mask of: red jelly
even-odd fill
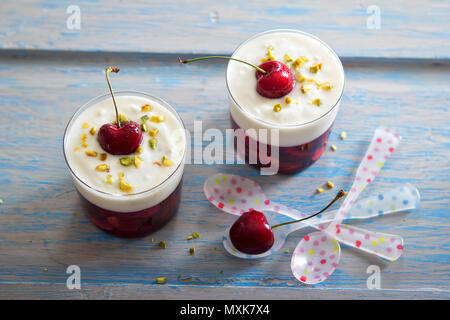
[[[291,174],[299,172],[305,169],[315,162],[322,154],[326,148],[327,142],[332,126],[330,126],[324,133],[317,138],[309,142],[297,146],[279,147],[279,152],[278,157],[271,157],[272,144],[265,145],[267,152],[266,152],[263,147],[262,156],[266,155],[270,158],[269,163],[264,158],[263,162],[258,151],[263,143],[251,142],[252,138],[247,135],[244,137],[239,137],[245,139],[245,147],[241,150],[237,142],[238,136],[235,136],[235,147],[237,150],[238,154],[245,158],[245,162],[257,168],[266,167],[278,167],[278,173],[285,174]],[[233,129],[241,129],[230,114],[231,125]],[[251,163],[250,160],[251,153],[253,153],[252,158],[257,159],[257,163]],[[251,150],[251,145],[255,145],[257,146],[256,150]],[[278,162],[278,166],[274,162]]]
[[[133,237],[141,237],[149,234],[161,228],[171,220],[178,210],[182,192],[182,179],[177,187],[168,197],[158,204],[146,209],[134,212],[117,212],[101,208],[88,201],[79,193],[81,201],[82,207],[87,215],[94,224],[101,229],[117,236],[130,238]]]

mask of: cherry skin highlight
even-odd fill
[[[275,60],[271,61],[268,61],[258,66],[267,72],[266,75],[260,71],[256,71],[257,86],[256,88],[258,93],[263,96],[269,98],[279,98],[284,96],[288,94],[292,91],[294,84],[292,72],[290,70],[284,63]]]
[[[244,213],[235,221],[230,230],[230,239],[236,249],[247,254],[260,254],[269,250],[274,245],[274,235],[270,227],[264,214],[258,211],[251,211]]]
[[[114,155],[126,155],[131,154],[136,151],[140,144],[142,140],[142,132],[140,128],[140,125],[132,121],[120,122],[120,127],[118,127],[117,123],[108,123],[101,126],[98,132],[98,141],[101,147],[107,152]]]

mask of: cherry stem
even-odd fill
[[[345,194],[346,193],[342,190],[340,190],[332,201],[324,208],[318,212],[312,215],[305,218],[299,219],[300,220],[291,221],[275,225],[270,228],[273,230],[275,228],[285,225],[296,223],[309,219],[317,215],[318,215],[326,210],[331,206],[338,200],[344,196]]]
[[[197,58],[182,60],[179,56],[178,58],[179,62],[183,64],[186,64],[192,62],[209,59],[224,59],[237,61],[248,65],[254,68],[260,72],[264,74],[267,74],[267,71],[255,65],[245,61],[238,59],[226,56],[204,56],[206,57],[201,57]]]
[[[117,105],[115,99],[112,88],[110,83],[109,76],[110,72],[118,73],[120,69],[116,67],[112,67],[110,66],[105,69],[106,73],[106,78],[109,88],[112,98],[115,109],[117,125],[119,129],[120,127],[120,122]]]

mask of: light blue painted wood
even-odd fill
[[[0,48],[0,65],[0,197],[4,202],[0,207],[0,298],[232,298],[403,298],[450,298],[449,189],[450,128],[448,75],[450,70],[448,59],[448,4],[435,1],[410,2],[407,9],[393,2],[381,2],[382,30],[368,30],[365,26],[365,4],[312,2],[261,5],[255,2],[221,4],[201,1],[185,6],[171,2],[135,2],[127,4],[79,1],[85,25],[80,33],[64,31],[66,2],[32,1],[20,7],[14,2],[2,3],[0,14]],[[263,177],[245,165],[188,165],[185,172],[182,204],[179,214],[168,226],[151,237],[134,240],[117,239],[96,229],[82,213],[62,156],[62,137],[65,125],[75,110],[89,99],[107,91],[103,71],[105,65],[116,64],[122,69],[114,84],[115,89],[132,89],[156,94],[167,100],[178,110],[188,129],[192,131],[194,120],[203,120],[203,129],[218,128],[223,131],[229,127],[227,91],[224,79],[225,65],[219,61],[179,66],[176,56],[193,52],[231,52],[236,45],[253,33],[276,27],[295,27],[314,33],[328,42],[343,56],[347,80],[345,93],[330,141],[338,146],[338,152],[327,150],[319,161],[301,174],[284,177]],[[352,249],[344,248],[338,271],[327,281],[314,287],[301,286],[292,276],[289,266],[290,256],[282,252],[260,261],[243,261],[229,256],[221,246],[221,234],[235,218],[220,212],[207,202],[201,191],[204,178],[219,171],[246,175],[262,184],[265,190],[283,203],[310,212],[320,209],[334,195],[330,192],[315,196],[314,190],[330,179],[339,188],[348,188],[374,129],[381,124],[397,128],[405,139],[368,191],[386,189],[397,183],[410,182],[418,186],[422,195],[421,210],[356,223],[366,228],[402,235],[407,243],[404,255],[394,263],[385,262]],[[82,271],[82,291],[70,291],[65,288],[66,266],[78,264]],[[381,290],[368,290],[366,267],[378,264],[382,271]],[[296,232],[284,247],[292,250],[307,230]],[[185,236],[194,231],[201,233],[200,239],[188,243]],[[157,276],[168,276],[168,285],[161,286],[154,284]],[[214,24],[209,19],[209,13],[216,11],[220,17]],[[169,247],[160,250],[155,243],[164,239]],[[193,245],[197,250],[195,256],[189,256],[187,249]],[[343,142],[338,137],[343,129],[349,134]],[[139,50],[145,54],[126,53]]]
[[[328,0],[322,1],[214,1],[196,0],[192,1],[168,0],[101,1],[79,0],[75,2],[68,0],[34,0],[26,2],[3,1],[0,10],[0,49],[31,49],[52,50],[178,53],[220,53],[229,54],[243,41],[253,34],[271,29],[284,28],[299,29],[317,35],[333,47],[341,57],[390,57],[447,59],[450,55],[450,8],[447,2],[438,0],[412,1],[407,2],[383,0],[373,2],[339,1]],[[81,30],[71,30],[67,28],[67,8],[74,4],[80,7],[81,13]],[[373,26],[371,18],[375,13],[370,5],[377,5],[380,13],[380,29],[369,29],[367,25]]]
[[[344,60],[347,78],[346,91],[330,142],[338,146],[338,152],[327,151],[317,163],[301,174],[285,177],[263,177],[247,166],[203,165],[187,165],[180,212],[168,226],[154,235],[155,243],[151,243],[149,237],[133,240],[115,238],[96,229],[79,209],[78,200],[62,156],[61,145],[65,124],[76,108],[89,99],[107,90],[102,68],[109,63],[120,66],[121,72],[114,82],[115,90],[130,89],[151,92],[167,99],[180,113],[188,128],[192,130],[194,120],[202,119],[204,128],[216,127],[223,131],[229,127],[228,105],[224,76],[224,64],[216,62],[183,66],[177,63],[176,56],[162,55],[25,53],[0,54],[0,106],[2,113],[0,120],[0,198],[6,201],[0,207],[0,296],[58,297],[53,288],[64,291],[64,297],[109,297],[107,292],[123,297],[165,298],[173,293],[180,297],[190,292],[191,296],[212,298],[217,287],[217,297],[231,297],[243,290],[261,298],[275,297],[271,293],[290,298],[326,298],[333,292],[341,297],[393,297],[412,298],[429,297],[432,292],[440,294],[436,298],[449,298],[449,170],[449,90],[445,84],[450,66],[448,62],[437,63],[360,60]],[[380,124],[396,127],[404,137],[403,143],[384,168],[379,178],[367,191],[386,188],[400,182],[412,182],[420,188],[423,198],[421,208],[412,212],[359,223],[364,228],[403,235],[407,247],[403,257],[395,263],[384,262],[349,248],[344,249],[340,266],[335,274],[326,282],[313,287],[302,286],[292,276],[289,266],[290,256],[282,252],[261,261],[242,261],[228,255],[221,246],[221,234],[235,218],[221,213],[207,202],[202,193],[202,184],[205,177],[216,172],[231,172],[251,177],[263,185],[265,190],[285,204],[311,212],[323,206],[333,196],[332,192],[314,196],[315,188],[332,179],[338,188],[348,188],[353,174],[375,128]],[[82,268],[82,293],[65,292],[65,267],[75,263]],[[381,266],[383,295],[366,288],[366,269],[371,263]],[[306,231],[295,233],[288,241],[284,249],[292,249]],[[168,283],[164,289],[154,284],[157,276],[168,276]],[[201,238],[192,242],[185,241],[186,236],[193,231],[201,233]],[[348,138],[342,142],[337,136],[342,129],[348,132]],[[165,239],[168,249],[159,249],[156,243]],[[197,250],[195,256],[190,256],[187,249],[193,245]],[[122,287],[136,288],[136,292],[126,289]]]

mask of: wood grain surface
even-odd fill
[[[280,28],[299,29],[316,35],[333,47],[340,56],[361,57],[449,58],[450,46],[448,39],[450,35],[450,10],[447,2],[438,0],[412,1],[398,1],[380,0],[375,2],[366,0],[334,1],[281,1],[241,0],[224,1],[190,0],[138,0],[130,1],[112,0],[108,1],[72,0],[20,0],[20,6],[18,1],[3,1],[0,7],[0,49],[32,49],[51,50],[177,53],[230,53],[243,41],[255,33]],[[66,28],[67,20],[71,14],[66,11],[70,5],[77,5],[81,14],[80,30]],[[380,14],[380,29],[368,29],[367,24],[373,14],[372,5],[378,6]]]
[[[432,1],[428,10],[423,10],[424,2],[412,1],[405,13],[393,2],[380,5],[382,12],[396,12],[396,17],[388,15],[382,21],[397,21],[395,29],[367,30],[365,24],[365,2],[347,2],[331,13],[327,8],[307,2],[300,4],[267,3],[267,12],[254,2],[237,3],[191,2],[180,10],[180,3],[136,2],[129,4],[79,1],[80,5],[103,10],[84,13],[89,20],[72,42],[58,29],[57,10],[67,6],[49,1],[31,1],[21,7],[14,2],[2,3],[0,14],[0,148],[0,222],[0,298],[152,299],[239,298],[272,299],[383,298],[450,299],[449,195],[450,143],[448,28],[439,31],[439,24],[449,23],[444,17],[449,5]],[[62,139],[65,125],[76,109],[93,97],[107,92],[103,70],[106,65],[118,65],[122,71],[112,82],[116,90],[130,89],[156,94],[173,105],[191,132],[195,121],[202,121],[203,129],[216,128],[223,132],[230,126],[224,64],[220,62],[179,65],[176,56],[202,52],[230,52],[252,33],[277,26],[286,27],[296,19],[309,21],[303,30],[313,32],[327,41],[342,55],[346,74],[346,89],[330,141],[338,147],[336,153],[328,149],[316,164],[298,175],[265,177],[246,165],[186,165],[181,207],[177,216],[163,229],[149,237],[131,240],[116,238],[97,229],[82,212],[62,154]],[[338,270],[325,282],[314,286],[301,285],[290,272],[290,257],[283,249],[292,249],[309,230],[304,229],[293,234],[280,252],[265,259],[250,261],[230,257],[221,245],[222,233],[236,218],[220,212],[207,201],[201,188],[206,177],[217,172],[235,173],[255,179],[273,199],[310,213],[321,208],[334,196],[333,190],[316,195],[314,190],[330,180],[339,188],[348,188],[375,128],[380,125],[395,127],[403,137],[403,141],[365,195],[409,182],[418,186],[422,197],[420,208],[413,211],[354,223],[370,230],[402,235],[405,240],[405,252],[397,262],[387,262],[344,246]],[[66,267],[73,264],[81,267],[82,290],[67,290]],[[370,264],[381,267],[381,290],[367,289],[367,268]],[[421,35],[408,28],[414,19],[424,15],[434,16]],[[206,18],[203,26],[199,24],[201,14],[207,16],[211,10],[219,11],[219,19],[214,25]],[[143,25],[158,32],[159,36],[143,44]],[[386,43],[367,36],[369,32],[386,32]],[[352,19],[364,20],[360,31],[354,31]],[[201,238],[191,241],[185,240],[191,232],[200,232]],[[168,277],[166,285],[156,285],[156,276]],[[349,134],[346,140],[339,140],[339,133],[344,130]],[[156,245],[160,239],[168,243],[165,250]],[[326,25],[319,22],[328,13],[330,19]],[[194,257],[187,252],[192,245],[197,249]],[[419,30],[425,24],[421,19],[416,26]],[[106,33],[115,34],[103,41]],[[351,42],[345,34],[355,36]]]

